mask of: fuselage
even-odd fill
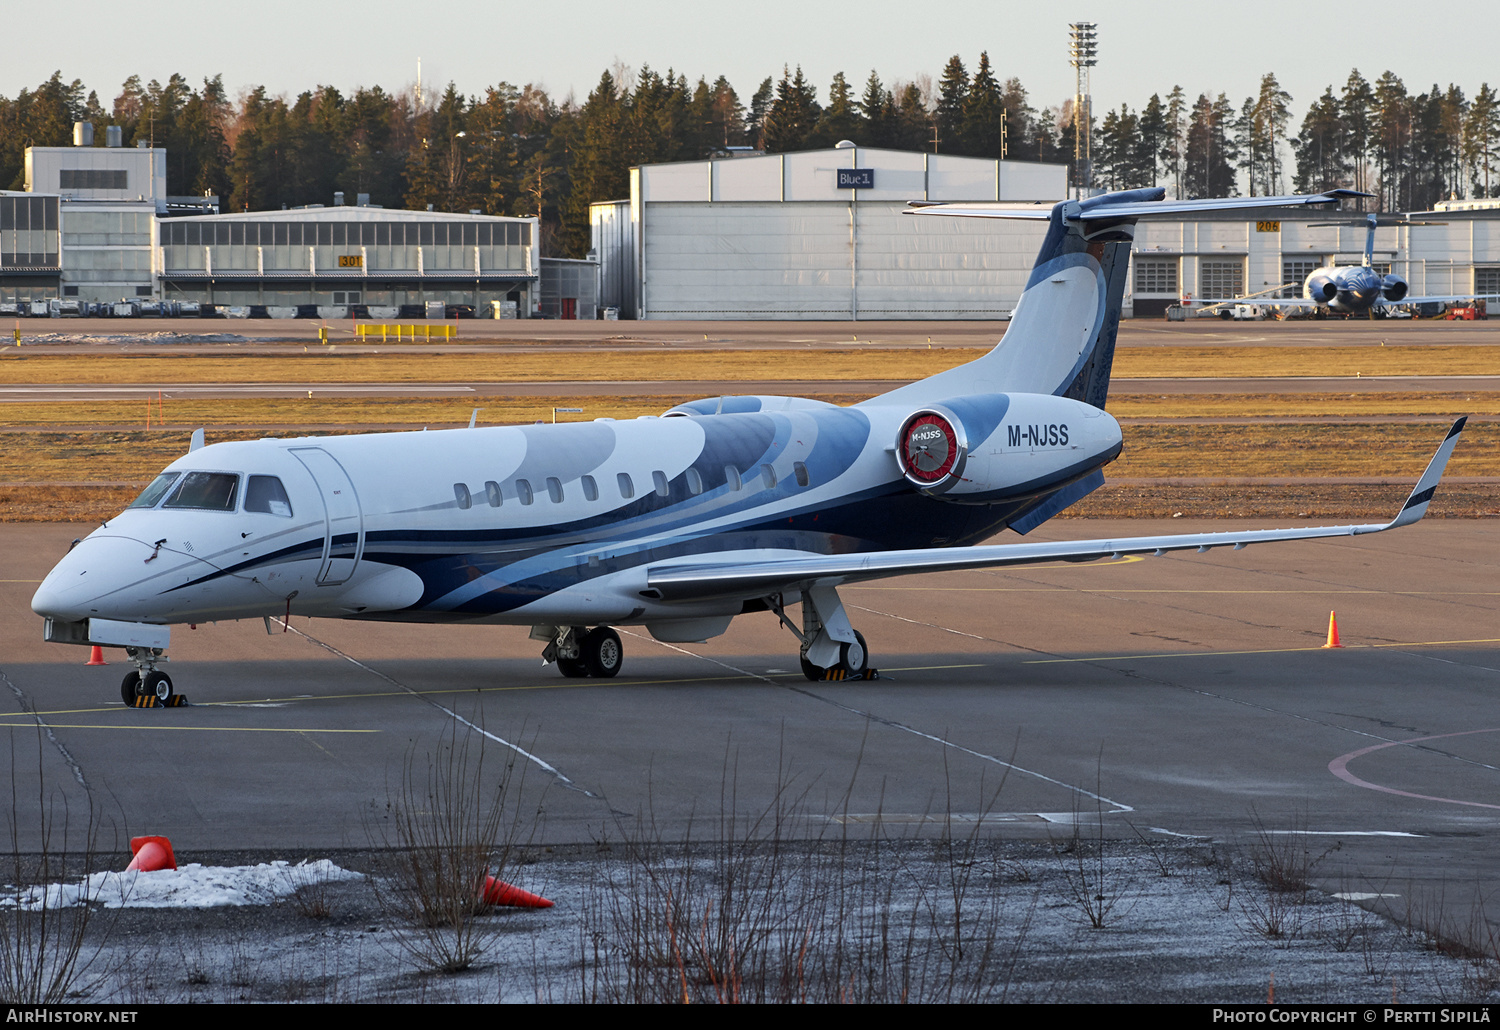
[[[1304,283],[1303,296],[1336,312],[1348,314],[1365,313],[1380,301],[1387,286],[1387,278],[1370,266],[1326,266],[1316,270],[1308,276]],[[1336,292],[1331,298],[1324,299],[1318,292],[1318,283],[1331,282]]]
[[[172,463],[134,505],[80,542],[45,579],[32,602],[37,613],[62,620],[106,619],[137,623],[181,623],[287,614],[422,621],[466,620],[524,624],[622,624],[739,614],[748,598],[667,604],[647,588],[646,568],[711,554],[719,561],[969,544],[989,536],[1048,495],[1111,460],[1120,450],[1120,426],[1102,410],[1063,397],[1016,394],[991,403],[999,421],[975,445],[966,476],[984,477],[978,503],[933,497],[902,477],[892,444],[910,406],[843,407],[786,398],[721,398],[682,407],[664,418],[233,442],[201,447]]]

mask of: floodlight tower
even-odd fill
[[[1076,72],[1076,89],[1074,103],[1075,155],[1077,198],[1082,199],[1091,182],[1091,105],[1090,70],[1097,62],[1096,23],[1082,21],[1069,24],[1070,43],[1069,47],[1070,61]]]

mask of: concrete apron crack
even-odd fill
[[[0,670],[0,679],[14,694],[23,713],[30,715],[40,729],[44,731],[48,739],[71,770],[75,779],[85,791],[91,795],[91,790],[79,765],[67,749],[56,736],[52,728],[35,712],[35,708],[22,690],[8,678],[4,672]]]
[[[748,678],[755,679],[774,687],[791,691],[878,724],[925,739],[969,756],[1045,782],[1099,803],[1112,806],[1115,811],[1104,814],[1134,812],[1132,807],[1075,785],[1064,782],[989,754],[973,750],[943,737],[931,734],[895,720],[847,705],[806,688],[776,681],[766,676],[734,666],[714,657],[697,653],[629,630],[620,630],[638,639],[650,640],[670,650],[706,661]]]
[[[281,618],[272,616],[272,620],[321,648],[405,692],[486,738],[514,752],[553,777],[567,789],[575,791],[595,800],[604,800],[601,796],[575,783],[558,769],[538,756],[466,719],[459,714],[386,674],[363,663],[333,646],[296,628]]]

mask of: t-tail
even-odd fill
[[[1168,201],[1159,186],[1059,202],[1051,207],[991,204],[913,204],[912,215],[1045,220],[1048,226],[1036,260],[1001,342],[981,358],[867,401],[868,405],[919,407],[979,394],[1040,394],[1064,397],[1103,410],[1106,406],[1136,221],[1145,217],[1257,208],[1336,204],[1354,191],[1334,190],[1318,195],[1184,201]],[[1024,534],[1104,484],[1103,472],[1097,469],[1054,492],[1009,525]]]
[[[1048,221],[1048,228],[1034,265],[1002,340],[984,357],[871,400],[877,404],[933,403],[956,395],[987,393],[1037,393],[1064,396],[1105,409],[1136,223],[1140,218],[1242,209],[1336,204],[1354,191],[1333,190],[1317,195],[1168,201],[1162,187],[1150,187],[1061,202],[1048,209],[1035,205],[917,203],[910,213],[920,216],[950,216]]]

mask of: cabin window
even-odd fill
[[[562,483],[558,477],[546,477],[546,487],[551,500],[555,503],[561,503],[564,499]]]
[[[523,505],[529,505],[533,503],[533,492],[529,481],[522,479],[517,479],[515,482],[517,497]]]
[[[453,490],[458,508],[463,509],[470,509],[472,502],[471,494],[466,484],[460,483],[454,483]]]
[[[180,476],[179,472],[167,472],[157,476],[148,486],[128,507],[132,508],[150,508],[155,506]]]
[[[734,465],[726,465],[724,468],[725,479],[731,490],[738,491],[742,489],[742,480],[739,470]]]
[[[685,476],[688,489],[691,495],[696,495],[701,494],[703,490],[703,482],[700,474],[696,468],[689,467],[686,471]]]
[[[656,493],[664,498],[669,496],[669,485],[667,477],[663,471],[657,470],[652,473],[653,481]]]
[[[238,474],[201,472],[190,472],[185,474],[164,503],[164,507],[225,511],[235,511],[239,479]]]
[[[283,485],[278,477],[262,475],[249,475],[247,482],[245,501],[245,512],[259,512],[288,517],[293,516],[293,510]]]
[[[633,497],[634,493],[633,481],[628,473],[622,473],[617,474],[617,483],[620,495],[624,499],[629,499]]]
[[[580,483],[584,498],[588,501],[597,501],[598,497],[598,491],[596,481],[592,476],[585,475],[581,477]]]
[[[502,491],[498,483],[494,481],[486,481],[485,486],[485,490],[486,498],[490,506],[498,508],[502,505],[503,501]]]
[[[793,463],[794,476],[799,487],[806,487],[809,485],[810,479],[808,471],[804,463],[799,461]]]
[[[767,488],[774,489],[777,484],[777,478],[772,465],[767,463],[760,465],[761,474]]]

